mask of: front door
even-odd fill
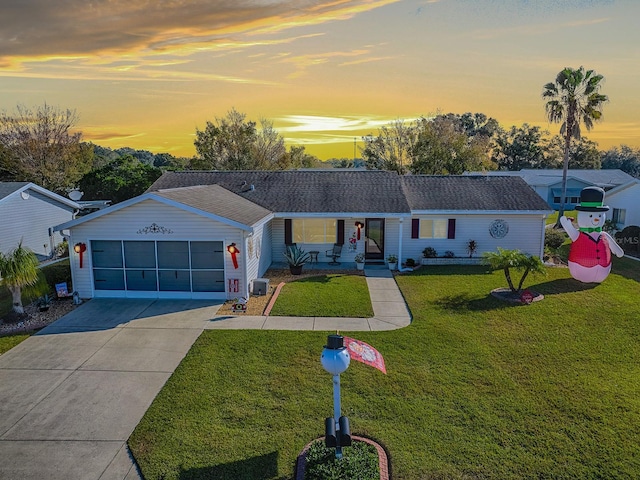
[[[384,232],[385,220],[382,218],[367,218],[365,221],[365,261],[384,260]]]

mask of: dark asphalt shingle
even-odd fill
[[[546,211],[551,210],[546,202],[520,177],[504,176],[434,176],[419,175],[404,177],[404,186],[407,199],[412,210],[456,210],[497,211],[501,210],[512,211]]]

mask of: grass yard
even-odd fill
[[[23,341],[31,335],[29,334],[20,334],[16,335],[12,335],[8,336],[0,337],[0,356],[6,352]]]
[[[570,278],[567,269],[549,269],[547,277],[532,277],[525,285],[544,294],[546,299],[528,306],[508,306],[487,295],[492,288],[506,286],[502,272],[487,273],[483,267],[431,267],[396,278],[415,318],[411,326],[400,330],[351,334],[375,346],[385,357],[388,375],[354,361],[341,377],[343,413],[350,417],[352,433],[372,437],[386,446],[390,455],[393,480],[425,479],[634,478],[640,470],[640,288],[638,263],[615,259],[615,268],[630,276],[612,274],[601,286],[584,285]],[[318,361],[327,333],[274,331],[205,331],[159,394],[128,442],[147,480],[215,478],[262,480],[292,478],[295,458],[306,443],[323,434],[323,419],[332,413],[332,383]]]
[[[549,215],[546,219],[546,225],[554,225],[557,223],[559,211],[554,211],[553,213]],[[565,211],[564,214],[567,218],[572,218],[576,219],[577,217],[577,213],[579,213],[575,210],[571,210],[569,211]]]
[[[340,317],[362,317],[366,318],[374,316],[365,276],[332,274],[310,277],[288,283],[283,288],[271,312],[275,316],[295,316],[312,317],[317,316]]]

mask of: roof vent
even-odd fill
[[[255,190],[255,188],[254,184],[251,184],[250,187],[251,188],[248,190],[253,191]]]

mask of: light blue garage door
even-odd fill
[[[93,279],[96,296],[211,298],[223,297],[225,290],[223,241],[128,241],[94,240],[91,244],[91,252]]]

